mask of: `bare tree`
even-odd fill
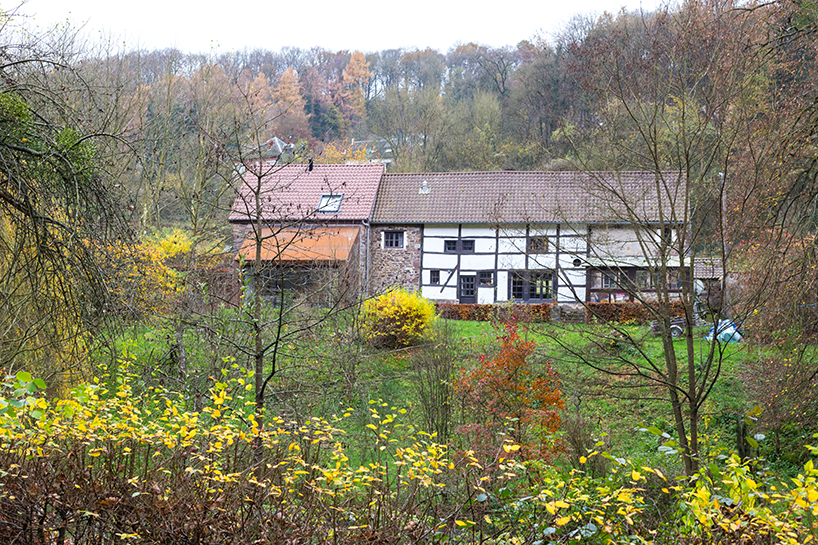
[[[729,239],[741,217],[727,216],[725,202],[749,197],[753,185],[749,183],[730,185],[735,172],[763,164],[772,148],[759,141],[753,156],[745,146],[753,137],[764,108],[750,98],[770,89],[752,75],[764,70],[766,57],[753,54],[759,27],[758,13],[746,14],[725,3],[690,1],[675,12],[664,9],[648,16],[636,16],[625,13],[609,20],[574,44],[577,75],[585,90],[597,97],[597,122],[588,127],[584,141],[594,145],[576,148],[580,166],[589,171],[604,165],[621,171],[613,180],[600,178],[588,188],[589,206],[604,207],[612,217],[611,225],[593,227],[589,236],[588,262],[597,294],[618,293],[644,305],[657,325],[663,351],[657,355],[645,349],[642,340],[627,328],[610,324],[603,329],[586,331],[588,345],[579,348],[562,343],[570,357],[620,379],[620,385],[641,389],[638,396],[652,395],[668,401],[687,476],[694,474],[700,465],[699,425],[704,405],[721,376],[725,346],[714,340],[701,348],[692,328],[697,325],[696,286],[693,275],[701,264],[711,265],[723,286],[727,287],[733,247]],[[629,169],[653,172],[654,183],[647,192],[636,191],[627,182]],[[717,311],[716,317],[727,313],[740,324],[757,302],[749,299]],[[682,327],[673,327],[674,316],[679,316]]]

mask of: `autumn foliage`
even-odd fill
[[[510,434],[513,440],[521,445],[523,455],[528,458],[550,458],[559,448],[552,437],[560,425],[559,410],[564,406],[559,378],[548,360],[534,358],[535,342],[520,339],[517,321],[512,318],[501,324],[502,330],[498,338],[500,349],[494,356],[481,355],[476,368],[464,374],[458,383],[458,391],[462,395],[464,408],[471,414],[472,423],[461,426],[460,433],[469,436],[479,436],[484,440],[490,440],[491,435],[503,431]]]
[[[393,290],[375,298],[367,300],[363,306],[363,329],[365,337],[376,346],[393,348],[410,346],[418,340],[435,318],[435,312],[434,305],[417,293],[409,293],[403,290]]]

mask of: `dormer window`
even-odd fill
[[[323,194],[321,197],[317,211],[323,213],[331,213],[338,212],[343,198],[343,194]]]

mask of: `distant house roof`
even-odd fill
[[[709,257],[698,257],[693,260],[693,277],[696,279],[721,279],[724,275],[724,270],[721,258]]]
[[[484,223],[493,222],[516,223],[629,223],[633,221],[655,222],[661,217],[670,222],[672,211],[679,213],[684,209],[685,179],[677,173],[665,172],[658,179],[655,172],[597,172],[557,171],[547,172],[493,171],[486,172],[385,174],[381,183],[372,220],[377,223]],[[660,216],[660,193],[662,208]]]
[[[379,164],[355,165],[314,165],[311,172],[306,164],[266,167],[270,170],[262,177],[260,189],[261,205],[261,219],[267,222],[288,222],[304,220],[315,221],[344,220],[363,220],[371,217],[379,184],[384,173],[384,166]],[[241,188],[228,218],[229,222],[240,222],[257,221],[255,193],[258,189],[258,179],[251,171],[244,172]]]
[[[305,229],[288,228],[279,230],[261,229],[261,261],[292,264],[305,263],[321,263],[328,264],[347,261],[358,236],[359,228],[346,226]],[[246,262],[254,262],[256,257],[256,239],[248,238],[244,242],[236,257],[242,256]]]

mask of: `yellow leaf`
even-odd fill
[[[556,524],[558,526],[563,526],[571,521],[571,517],[570,516],[567,516],[557,519]]]
[[[506,453],[509,453],[514,452],[520,449],[520,445],[514,444],[509,444],[507,443],[503,445],[503,448]]]

